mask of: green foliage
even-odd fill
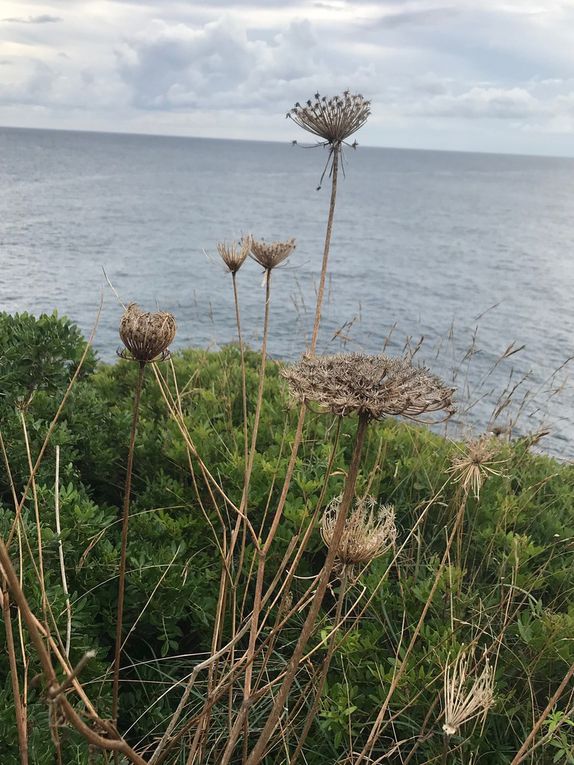
[[[501,445],[502,473],[486,482],[479,501],[468,500],[461,536],[443,573],[405,673],[393,697],[390,713],[402,710],[383,733],[372,754],[376,760],[400,740],[403,758],[417,744],[412,764],[430,762],[442,753],[441,700],[443,666],[462,644],[475,641],[498,652],[495,706],[483,724],[464,727],[450,762],[465,763],[472,751],[477,762],[495,765],[509,762],[574,659],[574,546],[574,467],[532,454],[521,444]],[[150,366],[146,371],[136,449],[124,624],[138,624],[125,645],[129,664],[122,686],[122,730],[135,723],[130,741],[155,736],[179,700],[170,685],[189,672],[195,656],[209,650],[219,584],[220,511],[229,527],[236,521],[224,503],[216,509],[196,458],[190,460],[179,426],[171,417]],[[334,763],[354,735],[360,747],[390,686],[434,582],[445,545],[445,535],[459,508],[460,492],[445,472],[455,451],[451,442],[426,430],[390,420],[370,429],[358,486],[395,505],[402,551],[388,572],[390,554],[374,562],[346,596],[349,605],[364,587],[372,602],[362,622],[347,637],[335,657],[305,754],[309,764]],[[50,441],[36,483],[48,599],[59,632],[65,634],[66,606],[59,570],[54,497],[55,446],[60,448],[60,517],[73,618],[72,660],[91,647],[98,652],[82,676],[102,715],[109,714],[109,666],[113,652],[121,508],[136,365],[125,361],[96,367],[90,354]],[[45,316],[37,320],[27,315],[0,315],[0,417],[13,483],[19,495],[28,481],[29,467],[22,430],[26,427],[33,462],[85,346],[77,329],[66,320]],[[241,378],[238,348],[230,345],[216,353],[187,349],[157,368],[173,392],[177,383],[190,442],[233,502],[240,503],[244,474]],[[287,467],[297,414],[288,401],[278,364],[270,363],[250,494],[250,518],[256,529],[276,502]],[[331,417],[310,413],[279,532],[266,568],[269,579],[295,531],[309,523],[325,480],[335,428]],[[34,571],[38,544],[32,491],[28,494],[22,517],[24,585],[32,607],[41,614],[41,596]],[[55,762],[42,688],[30,690],[29,708],[33,762],[42,765]],[[547,723],[548,743],[537,750],[537,763],[570,762],[574,729],[559,705]],[[0,654],[2,763],[19,762],[7,660],[4,652]],[[328,482],[328,499],[340,493],[356,424],[345,420]],[[0,531],[5,539],[15,518],[11,484],[4,470],[0,475]],[[325,550],[315,530],[299,572],[302,578],[320,570]],[[87,763],[86,747],[69,729],[62,729],[64,763]],[[286,658],[302,621],[300,615],[281,635],[276,648]],[[259,356],[248,352],[248,401],[255,401]],[[325,611],[314,640],[329,633],[330,615]],[[28,645],[30,680],[40,670]],[[281,753],[268,755],[268,763],[283,762]],[[324,605],[331,610],[336,595],[331,592]],[[248,544],[244,566],[254,559]],[[294,582],[295,596],[306,584]],[[314,659],[322,661],[324,646]]]

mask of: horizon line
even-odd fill
[[[125,136],[130,137],[159,138],[216,141],[232,141],[250,143],[279,144],[284,145],[299,144],[298,140],[286,140],[261,139],[214,136],[204,136],[184,135],[173,133],[161,133],[133,132],[118,130],[106,130],[67,128],[39,127],[0,125],[0,130],[72,133],[95,135]],[[402,151],[456,154],[537,158],[544,159],[551,159],[574,160],[574,155],[561,155],[515,152],[492,151],[463,149],[445,149],[397,146],[387,146],[367,144],[358,144],[359,148],[377,149],[385,151]]]

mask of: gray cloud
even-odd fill
[[[23,24],[38,24],[57,23],[62,21],[62,18],[57,16],[46,14],[24,17],[12,17],[3,19],[4,22]]]
[[[454,7],[449,6],[447,7],[440,7],[389,13],[380,17],[375,26],[382,28],[387,28],[391,29],[404,26],[415,25],[432,25],[441,22],[458,14],[459,11]]]
[[[352,57],[332,57],[320,47],[318,39],[309,21],[292,22],[284,31],[269,34],[265,30],[256,35],[250,34],[235,20],[227,16],[198,29],[182,24],[168,24],[156,21],[143,32],[131,37],[117,52],[119,74],[132,90],[134,106],[144,109],[172,110],[191,109],[268,109],[276,102],[287,104],[312,92],[319,86],[336,82],[345,72],[345,78],[339,89],[345,88],[351,81],[356,87],[362,87],[373,79],[374,71],[368,67],[353,66]]]

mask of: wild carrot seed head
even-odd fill
[[[169,356],[168,347],[175,337],[176,331],[176,322],[172,314],[164,312],[143,312],[137,304],[131,302],[125,311],[120,321],[119,331],[120,337],[126,349],[120,352],[121,356],[138,362],[142,364],[164,359]]]
[[[251,235],[243,236],[238,244],[235,243],[230,245],[224,242],[218,243],[217,246],[218,252],[230,273],[235,274],[240,269],[247,257],[251,248]]]
[[[438,378],[423,368],[416,367],[406,360],[379,355],[374,356],[356,353],[336,356],[304,356],[299,362],[285,368],[281,373],[288,381],[292,395],[299,402],[315,402],[334,414],[342,416],[352,414],[365,415],[371,419],[381,419],[391,415],[400,415],[415,419],[424,413],[445,410],[449,413],[453,412],[452,388],[448,387]]]
[[[259,240],[251,239],[251,255],[266,271],[270,271],[286,259],[296,247],[295,239],[292,238],[284,242],[276,242],[268,243],[263,240]]]
[[[286,115],[302,128],[322,139],[332,146],[338,146],[359,129],[366,121],[370,113],[370,102],[359,94],[352,94],[347,90],[342,94],[330,98],[322,97],[317,92],[313,100],[309,100],[303,104],[297,103]]]

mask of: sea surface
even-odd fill
[[[519,436],[549,430],[536,447],[564,459],[574,459],[574,391],[572,383],[574,344],[574,160],[513,156],[361,148],[345,151],[345,175],[340,177],[320,351],[408,352],[456,385],[460,411],[448,434],[497,428]],[[294,359],[303,351],[310,334],[330,190],[329,178],[316,190],[329,153],[323,148],[289,144],[14,129],[0,129],[0,310],[66,313],[89,335],[104,297],[95,343],[100,359],[112,361],[119,343],[117,328],[124,301],[174,312],[179,325],[175,348],[190,345],[215,348],[236,338],[231,281],[216,253],[216,244],[248,233],[270,241],[296,237],[298,249],[272,276],[270,353],[277,358]],[[254,348],[260,343],[264,300],[261,267],[249,260],[238,276],[244,334]],[[294,138],[305,141],[294,125]]]

